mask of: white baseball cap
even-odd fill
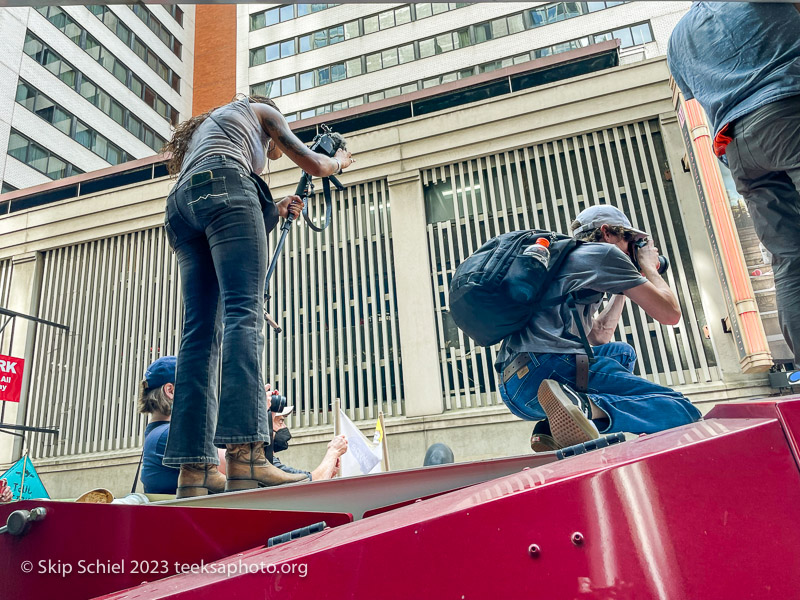
[[[617,226],[621,226],[641,236],[649,236],[648,233],[634,228],[626,215],[620,210],[610,205],[596,205],[586,209],[579,214],[575,219],[581,225],[572,232],[574,238],[582,233],[596,229],[604,225]]]

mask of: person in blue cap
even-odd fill
[[[162,464],[170,427],[170,421],[175,388],[176,356],[165,356],[156,360],[147,368],[144,378],[140,383],[138,399],[138,409],[140,413],[150,415],[150,420],[145,431],[145,439],[142,460],[141,480],[146,494],[175,494],[177,487],[179,468]],[[221,482],[224,490],[224,478]]]

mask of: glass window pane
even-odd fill
[[[141,139],[142,134],[143,132],[142,128],[142,124],[137,118],[130,114],[129,113],[126,128],[126,129],[136,137]]]
[[[110,117],[119,124],[123,124],[124,110],[122,106],[117,102],[112,100],[111,105]],[[159,111],[162,115],[166,113],[166,107],[164,104],[163,112]]]
[[[281,95],[285,95],[297,92],[296,91],[296,80],[294,76],[290,76],[281,80]]]
[[[610,31],[605,33],[599,34],[594,36],[595,43],[599,43],[613,39],[613,36]]]
[[[78,25],[70,20],[70,21],[65,28],[64,32],[71,41],[76,44],[80,46],[80,40],[82,33],[82,28]]]
[[[378,92],[372,93],[368,95],[368,102],[372,102],[379,101],[384,99],[384,94],[383,90]]]
[[[263,28],[266,26],[265,14],[263,12],[250,15],[250,30],[252,31]]]
[[[346,67],[347,77],[353,77],[362,74],[363,70],[361,60],[360,58],[357,58],[346,61]]]
[[[435,43],[433,39],[427,39],[419,42],[419,48],[420,58],[424,58],[435,55]]]
[[[503,37],[508,35],[508,29],[505,17],[500,19],[497,19],[491,22],[492,36],[494,38]]]
[[[398,64],[397,51],[396,47],[382,52],[382,58],[383,68],[387,68]]]
[[[317,68],[317,74],[316,78],[317,82],[317,85],[325,85],[330,83],[330,69],[327,67]]]
[[[604,9],[605,7],[605,2],[587,2],[588,11],[593,12]]]
[[[379,27],[378,16],[374,15],[369,17],[366,17],[363,19],[364,35],[378,31]]]
[[[304,119],[316,116],[315,115],[315,110],[313,109],[309,109],[311,110],[306,110],[301,112],[300,115],[300,119]]]
[[[118,80],[124,84],[128,83],[127,82],[127,70],[119,61],[114,61],[112,69],[113,74]]]
[[[61,159],[51,155],[47,163],[46,174],[53,179],[59,179],[66,176],[67,164]]]
[[[329,6],[326,4],[312,3],[311,5],[311,9],[312,13],[314,12],[318,12],[326,9]]]
[[[80,121],[76,122],[75,140],[82,145],[87,148],[91,148],[92,140],[92,131],[85,124]]]
[[[120,22],[117,27],[116,35],[124,42],[126,46],[129,46],[131,41],[131,31],[127,26]]]
[[[27,139],[24,138],[15,133],[11,133],[7,150],[8,154],[21,161],[26,163],[26,158],[28,143]]]
[[[474,26],[476,44],[477,43],[481,43],[486,41],[492,39],[491,32],[490,24],[486,23]]]
[[[34,112],[43,119],[48,122],[52,122],[55,108],[54,104],[50,99],[40,93],[35,99]]]
[[[632,35],[630,29],[626,27],[626,28],[615,30],[613,32],[614,37],[621,40],[621,47],[624,48],[629,47],[633,45],[633,40]]]
[[[111,100],[108,94],[103,91],[98,89],[96,98],[98,99],[96,104],[100,110],[107,114],[111,111]],[[147,92],[144,97],[147,98]]]
[[[294,39],[281,42],[280,47],[280,51],[281,57],[285,57],[295,55]]]
[[[24,106],[29,110],[34,111],[34,101],[36,96],[36,92],[33,88],[22,82],[19,82],[16,95],[16,101]]]
[[[72,115],[58,107],[55,107],[52,124],[59,130],[67,135],[69,135],[71,131],[72,119]]]
[[[436,50],[437,54],[453,50],[453,37],[451,33],[447,33],[440,35],[435,38]]]
[[[97,87],[90,81],[83,79],[80,86],[79,92],[81,96],[82,96],[94,104],[96,100]]]
[[[138,38],[134,40],[133,49],[136,54],[141,60],[145,61],[147,57],[147,50],[145,46],[140,42]]]
[[[394,27],[394,12],[395,11],[391,10],[378,14],[379,22],[379,26],[381,30],[389,28]]]
[[[70,66],[62,61],[61,67],[61,71],[59,77],[65,84],[74,89],[76,78],[76,73],[74,69]]]
[[[280,20],[281,22],[290,20],[294,18],[294,9],[293,5],[287,5],[280,8]]]
[[[631,29],[634,44],[642,44],[647,43],[653,41],[649,25],[645,23],[638,25],[632,26]]]
[[[367,73],[376,71],[382,68],[381,56],[380,52],[366,56],[366,69]]]
[[[439,79],[440,78],[437,77],[429,79],[423,81],[423,89],[426,89],[435,86],[439,84]]]
[[[344,63],[339,63],[331,66],[331,80],[334,82],[342,80],[346,78],[346,71]]]
[[[286,114],[285,117],[287,122],[293,122],[297,120],[297,113],[289,113],[291,114]]]
[[[24,46],[24,52],[28,55],[34,58],[37,62],[41,62],[41,55],[43,51],[43,44],[36,39],[27,34],[26,39]]]
[[[518,15],[514,15],[508,18],[508,27],[510,33],[517,33],[525,30],[523,15],[519,14]]]
[[[327,32],[324,30],[314,32],[313,37],[313,48],[319,48],[327,46]]]
[[[452,73],[449,73],[442,76],[441,78],[441,82],[444,83],[452,82],[457,80],[458,79],[456,71]]]
[[[112,165],[119,164],[122,160],[122,152],[119,148],[112,144],[109,144],[107,152],[106,160]]]
[[[266,63],[266,59],[265,48],[258,48],[250,50],[250,66],[255,66]]]
[[[52,73],[56,75],[60,72],[61,62],[60,57],[49,50],[45,50],[44,55],[44,59],[42,64]]]
[[[448,3],[432,3],[432,11],[434,15],[443,13],[448,11],[449,9]]]
[[[432,15],[432,8],[430,3],[418,3],[420,4],[415,4],[415,8],[416,18],[420,19],[428,17]]]
[[[388,98],[394,97],[400,95],[400,88],[398,87],[394,87],[396,88],[392,88],[385,91],[385,97]]]
[[[410,62],[414,60],[414,48],[413,44],[408,44],[408,45],[398,48],[398,55],[399,63],[403,63]]]
[[[311,13],[311,5],[307,3],[302,3],[304,4],[298,4],[296,5],[297,9],[297,16],[303,16]]]
[[[280,56],[280,48],[279,44],[273,44],[266,47],[265,48],[266,62],[277,60]]]
[[[546,12],[544,8],[537,8],[530,11],[530,15],[533,27],[537,27],[546,24],[547,20]]]
[[[108,140],[103,136],[98,134],[94,134],[93,138],[91,150],[100,156],[105,157],[107,152],[108,144]]]
[[[47,173],[47,164],[48,152],[38,145],[31,143],[28,150],[27,164],[28,164],[35,169],[43,173]]]
[[[357,96],[359,97],[352,98],[348,100],[348,105],[349,107],[353,107],[360,106],[364,104],[364,100],[363,96]]]
[[[331,28],[328,30],[329,44],[333,44],[338,43],[344,40],[344,27],[345,26],[341,25],[336,27]]]
[[[308,72],[302,73],[300,75],[300,89],[305,90],[314,87],[314,74],[313,70]]]
[[[415,81],[414,83],[408,84],[401,87],[401,93],[404,94],[414,92],[418,90],[418,85]]]
[[[304,35],[299,38],[299,52],[306,52],[312,49],[312,39],[311,35]]]
[[[399,8],[395,10],[395,24],[400,25],[408,23],[411,21],[411,15],[410,6],[405,6]]]
[[[269,26],[275,24],[279,22],[279,9],[275,8],[265,12],[265,26]]]
[[[462,48],[470,46],[471,42],[468,28],[463,28],[463,29],[456,31],[453,36],[455,48]]]
[[[359,36],[359,32],[358,21],[351,21],[344,24],[345,39],[350,39]]]
[[[131,91],[139,97],[142,97],[143,89],[143,84],[141,80],[137,77],[132,75],[131,77],[130,86]]]

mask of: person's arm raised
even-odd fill
[[[325,177],[336,174],[340,167],[344,169],[350,166],[352,159],[349,152],[339,150],[336,154],[336,159],[311,151],[291,130],[282,114],[274,108],[266,104],[258,103],[252,103],[252,107],[266,133],[287,156],[304,171],[313,176],[320,177]]]
[[[643,309],[649,316],[666,325],[676,325],[681,317],[681,311],[677,297],[658,272],[658,252],[650,239],[647,246],[639,250],[638,260],[642,270],[642,275],[647,278],[647,282],[627,290],[623,293]]]

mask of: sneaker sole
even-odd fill
[[[574,405],[562,390],[558,383],[552,380],[544,380],[538,389],[538,399],[541,406],[550,422],[552,436],[561,447],[566,447],[597,439],[599,435],[592,423],[586,417],[579,408]]]

